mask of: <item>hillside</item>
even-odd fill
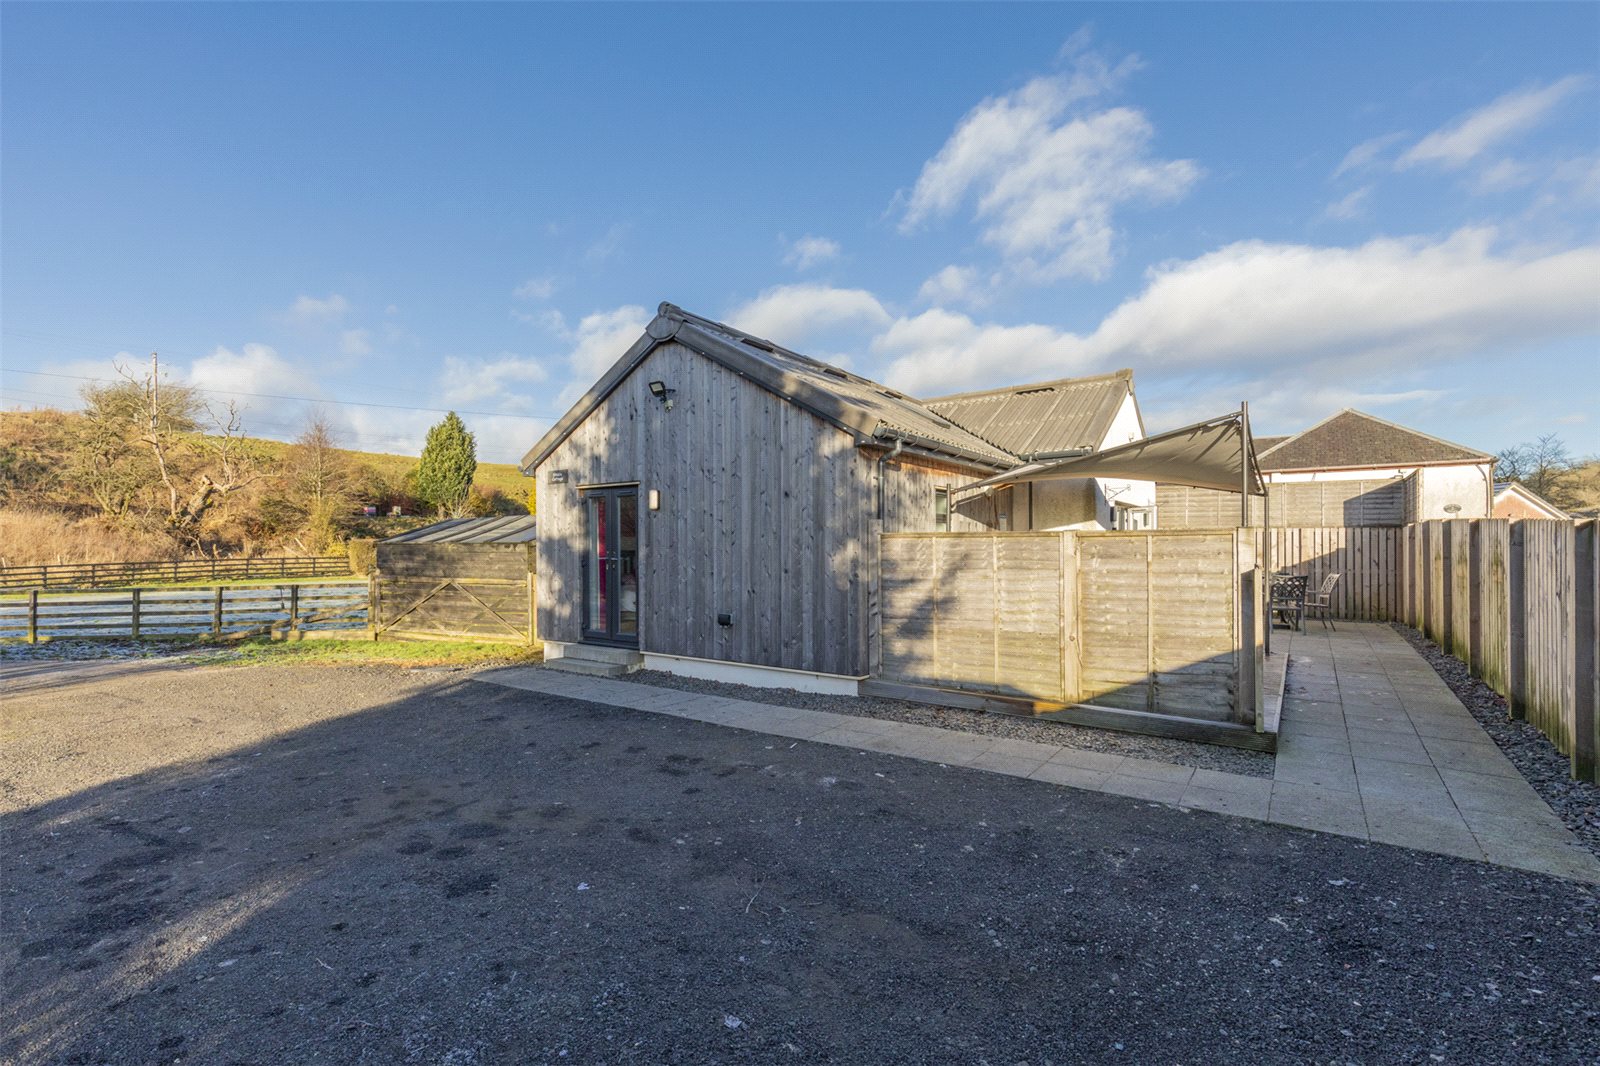
[[[516,465],[479,462],[474,480],[475,487],[487,493],[499,493],[513,500],[524,500],[535,482],[523,475]],[[369,466],[391,482],[399,482],[418,464],[418,457],[386,453],[377,453],[339,448],[339,453],[356,466]],[[280,462],[292,447],[291,443],[261,438],[250,438],[251,442]]]
[[[293,443],[250,437],[231,439],[191,432],[171,435],[167,459],[174,483],[169,491],[148,446],[127,430],[111,433],[81,412],[42,410],[0,413],[0,566],[222,554],[303,554],[338,550],[349,539],[387,536],[428,522],[434,512],[418,501],[412,477],[419,457],[325,447],[312,453]],[[479,463],[465,512],[479,515],[528,513],[533,483],[510,464]],[[197,510],[185,524],[174,523],[168,514],[180,504]]]

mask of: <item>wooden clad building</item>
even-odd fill
[[[474,519],[447,520],[380,541],[376,547],[377,567],[372,577],[371,625],[377,635],[444,638],[531,643],[537,638],[533,607],[536,521],[531,515]]]
[[[1015,467],[1023,457],[959,420],[976,408],[1007,441],[1070,441],[1070,455],[1091,451],[1118,435],[1143,437],[1129,373],[922,402],[864,378],[664,303],[644,334],[523,459],[522,469],[537,479],[540,519],[537,547],[538,628],[550,659],[598,648],[640,652],[647,666],[704,673],[706,663],[794,671],[784,682],[854,690],[854,680],[868,675],[878,629],[876,583],[880,534],[898,532],[983,532],[1052,527],[1028,485],[955,501],[954,489]],[[1098,529],[1093,479],[1073,490],[1091,503],[1072,517]],[[725,671],[706,675],[756,680]]]

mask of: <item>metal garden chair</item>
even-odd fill
[[[1303,632],[1307,601],[1307,588],[1309,577],[1302,575],[1277,576],[1272,581],[1269,608],[1269,615],[1288,624],[1293,629]]]
[[[1337,571],[1328,574],[1315,594],[1308,596],[1305,602],[1305,611],[1308,616],[1318,617],[1328,629],[1336,630],[1331,618],[1331,596],[1341,576]]]

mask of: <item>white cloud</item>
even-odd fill
[[[1404,131],[1385,134],[1365,141],[1349,150],[1333,173],[1332,177],[1337,178],[1348,172],[1366,169],[1373,164],[1381,153],[1397,142],[1404,139],[1407,135]]]
[[[1201,174],[1198,166],[1189,160],[1161,160],[1148,153],[1154,130],[1144,112],[1124,106],[1091,113],[1077,106],[1116,87],[1138,64],[1133,57],[1114,67],[1098,55],[1081,51],[1081,41],[1072,71],[1036,78],[1013,92],[984,100],[963,118],[940,151],[926,163],[907,201],[900,229],[909,233],[930,219],[947,216],[972,196],[984,241],[997,248],[1008,265],[1026,280],[1047,281],[1073,276],[1102,278],[1114,261],[1115,211],[1129,202],[1161,203],[1180,199]]]
[[[1335,220],[1352,220],[1362,217],[1366,212],[1366,204],[1373,189],[1370,184],[1355,190],[1341,198],[1328,204],[1323,211],[1323,217]]]
[[[979,270],[970,266],[948,265],[924,281],[918,290],[918,299],[924,302],[937,305],[956,303],[980,306],[990,301],[990,290],[984,286]]]
[[[615,223],[585,250],[584,259],[592,266],[602,265],[619,253],[631,227],[626,223]]]
[[[784,347],[796,348],[811,339],[843,329],[877,329],[889,324],[891,317],[874,295],[863,289],[846,289],[814,284],[796,284],[771,288],[727,314],[727,321],[740,330],[770,339]]]
[[[317,390],[303,370],[288,362],[271,346],[248,342],[236,351],[219,345],[210,355],[197,359],[190,364],[183,376],[186,383],[215,394],[221,394],[222,400],[237,396],[243,403],[251,399],[247,394],[303,395]]]
[[[511,353],[504,353],[493,359],[470,359],[458,356],[446,356],[439,379],[440,397],[446,405],[466,407],[485,402],[506,410],[532,409],[534,398],[511,391],[517,386],[543,383],[549,378],[548,370],[540,361],[521,357]]]
[[[1418,366],[1511,345],[1600,332],[1600,244],[1559,251],[1499,247],[1491,229],[1464,229],[1443,239],[1379,239],[1351,248],[1241,241],[1190,261],[1170,262],[1148,272],[1145,290],[1121,304],[1087,336],[1043,326],[981,325],[968,317],[939,309],[896,322],[874,341],[874,349],[891,360],[886,375],[890,383],[916,394],[1083,373],[1125,364],[1167,373],[1282,369],[1332,379],[1355,371],[1389,373],[1398,365]]]
[[[812,235],[806,235],[788,244],[787,250],[783,258],[784,263],[798,270],[803,271],[839,257],[842,250],[838,242],[829,238]]]
[[[556,282],[553,276],[546,275],[538,277],[529,278],[513,290],[513,296],[518,299],[540,301],[549,299],[554,293],[556,286]]]
[[[564,359],[574,376],[557,398],[557,406],[565,407],[574,402],[625,353],[643,332],[654,315],[641,306],[627,305],[608,311],[598,312],[585,316],[568,336],[573,345]]]
[[[1464,115],[1449,125],[1425,136],[1400,157],[1396,165],[1402,169],[1421,164],[1435,164],[1451,169],[1460,168],[1486,150],[1539,124],[1556,105],[1589,82],[1585,76],[1573,75],[1544,87],[1520,90],[1505,94],[1482,108]]]
[[[559,335],[565,335],[568,331],[565,315],[557,308],[546,308],[531,312],[525,312],[514,307],[511,311],[512,318],[523,323],[537,326],[549,332]]]
[[[345,355],[355,357],[365,356],[371,353],[372,348],[370,331],[364,328],[343,330],[340,334],[340,350]]]
[[[351,305],[341,294],[334,293],[324,298],[318,298],[303,294],[298,296],[287,312],[287,317],[293,322],[304,325],[317,325],[336,320],[349,311]]]

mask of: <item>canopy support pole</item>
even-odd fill
[[[1248,418],[1248,401],[1242,401],[1240,409],[1240,469],[1241,527],[1248,529],[1250,525],[1249,519],[1250,461]]]

